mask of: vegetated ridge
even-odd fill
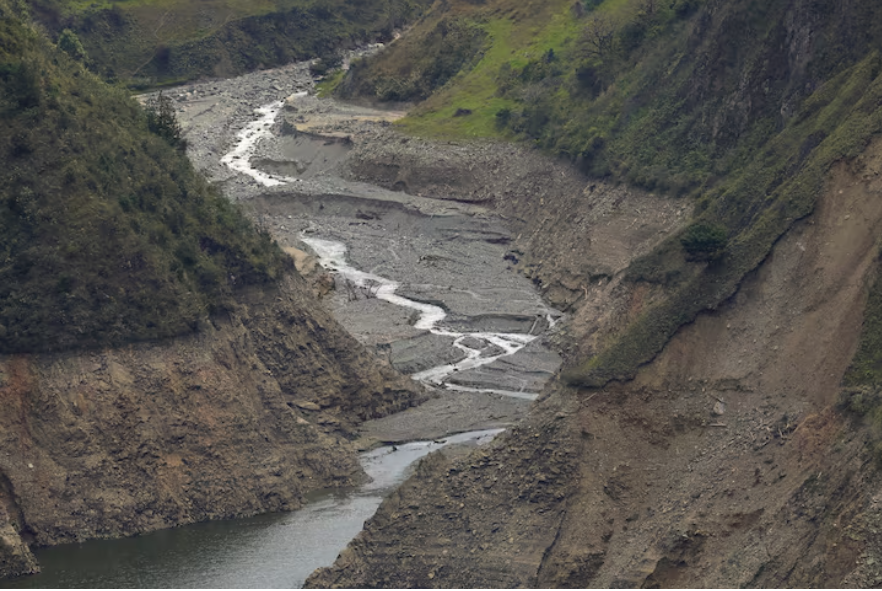
[[[149,0],[84,3],[37,0],[32,3],[34,17],[59,41],[72,35],[82,45],[85,64],[101,78],[121,81],[133,86],[153,86],[209,77],[227,77],[253,70],[334,54],[341,47],[391,39],[393,31],[415,18],[428,4],[425,0],[383,0],[367,2],[358,0],[265,0],[254,2],[235,0],[211,0],[207,2],[157,2]]]
[[[441,19],[453,19],[486,32],[482,48],[403,121],[403,131],[424,137],[392,160],[390,147],[365,152],[353,173],[423,189],[433,164],[414,156],[418,142],[445,155],[445,143],[464,137],[524,140],[571,164],[545,160],[549,174],[531,179],[480,147],[464,158],[471,178],[447,188],[451,198],[488,199],[520,232],[511,254],[555,302],[573,313],[563,338],[565,369],[521,427],[487,450],[458,463],[432,459],[382,508],[333,568],[317,572],[310,584],[322,586],[874,586],[881,583],[878,486],[879,412],[878,281],[880,110],[880,21],[873,2],[836,3],[795,0],[768,2],[571,2],[513,5],[502,0],[479,5],[448,3],[427,14],[411,34],[426,41]],[[375,92],[383,81],[420,62],[420,46],[404,39],[339,81],[338,92]],[[652,217],[677,205],[693,212],[690,223],[664,226]],[[651,225],[659,232],[651,249],[640,236]],[[485,170],[511,170],[514,177],[496,181]]]
[[[237,288],[276,282],[291,265],[267,235],[258,233],[233,204],[218,196],[194,170],[183,154],[150,128],[144,110],[122,90],[107,86],[61,50],[51,47],[40,35],[12,16],[4,3],[0,50],[0,148],[5,164],[0,175],[0,222],[3,238],[0,260],[0,353],[35,352],[86,346],[107,346],[135,340],[156,339],[194,331],[209,313],[222,311]]]
[[[410,36],[367,65],[354,67],[337,89],[346,97],[350,88],[385,98],[381,90],[389,77],[432,77],[435,72],[415,69],[424,55],[456,41],[435,35],[438,19],[486,31],[485,47],[449,82],[417,109],[404,126],[416,134],[521,138],[568,158],[593,177],[610,178],[641,188],[691,196],[696,208],[696,222],[725,229],[728,247],[714,257],[726,264],[694,265],[676,237],[632,268],[633,278],[663,285],[671,293],[669,303],[645,317],[601,358],[591,359],[568,375],[591,386],[632,375],[634,367],[651,359],[678,326],[731,295],[741,278],[764,258],[772,244],[792,223],[810,213],[824,177],[832,163],[858,154],[879,126],[875,83],[879,57],[874,48],[882,30],[878,15],[867,5],[837,9],[825,2],[706,4],[697,1],[666,3],[636,0],[630,2],[568,3],[510,6],[503,1],[477,7],[466,3],[428,13]],[[812,36],[795,26],[794,19],[813,29]],[[421,97],[419,93],[395,95],[398,101]]]
[[[183,141],[165,106],[147,114],[123,89],[106,85],[77,61],[76,44],[65,42],[56,47],[28,23],[26,6],[0,0],[0,396],[5,403],[0,418],[0,577],[28,574],[39,568],[29,548],[103,537],[118,537],[204,520],[299,508],[306,493],[331,487],[355,485],[364,476],[349,440],[357,423],[406,408],[420,398],[419,388],[365,351],[318,303],[286,254],[196,173],[182,150]]]

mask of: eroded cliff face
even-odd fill
[[[0,481],[0,578],[14,577],[39,572],[39,567],[24,538],[29,537],[23,526],[24,521],[12,490],[11,484],[4,476]]]
[[[308,287],[298,275],[290,275],[276,290],[243,292],[235,309],[188,337],[114,349],[0,357],[0,392],[5,404],[0,419],[0,460],[5,506],[2,535],[7,575],[29,570],[33,562],[15,568],[17,536],[34,545],[50,545],[99,537],[123,536],[198,521],[298,508],[307,491],[353,484],[363,475],[346,437],[356,422],[406,408],[420,396],[415,385],[369,355],[307,293]]]
[[[840,383],[858,344],[869,282],[877,271],[877,238],[882,230],[882,145],[877,140],[858,160],[834,166],[814,214],[793,226],[729,301],[681,329],[633,381],[588,391],[553,382],[525,422],[485,449],[457,462],[432,457],[380,510],[332,568],[317,571],[307,583],[324,587],[515,587],[519,586],[594,587],[878,586],[882,581],[880,549],[880,478],[866,447],[867,427],[838,409]],[[621,280],[621,271],[607,279],[583,277],[572,291],[585,290],[568,328],[575,351],[591,350],[652,302],[659,288]],[[558,244],[538,232],[545,216],[540,202],[531,215],[520,215],[538,241],[530,247],[532,256],[545,249],[542,277],[565,276],[569,259],[600,258],[587,241]],[[590,223],[594,229],[621,224],[621,208],[599,208]],[[620,232],[619,269],[641,251],[641,243]],[[558,204],[565,227],[574,227],[582,212]],[[623,205],[637,204],[647,197],[621,190]]]

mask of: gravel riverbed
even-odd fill
[[[363,425],[363,445],[437,437],[461,431],[508,426],[522,415],[561,362],[547,344],[547,334],[561,314],[543,303],[531,282],[511,269],[508,247],[513,237],[501,218],[479,204],[431,198],[385,189],[357,180],[348,161],[355,147],[369,148],[372,142],[398,142],[405,151],[413,148],[388,125],[404,113],[348,105],[313,96],[314,86],[306,64],[295,64],[236,78],[188,85],[165,92],[175,103],[187,140],[190,159],[231,199],[241,202],[284,248],[310,252],[303,238],[316,238],[345,244],[350,267],[398,283],[396,295],[440,307],[446,314],[438,326],[445,333],[511,333],[536,337],[519,351],[475,368],[454,372],[424,405]],[[489,359],[500,354],[490,343],[470,337],[454,347],[455,338],[416,328],[416,311],[378,299],[369,286],[356,286],[339,275],[324,299],[342,326],[404,373],[414,374],[436,366],[461,362],[469,349]],[[224,164],[221,159],[237,150],[253,172]],[[277,116],[266,115],[275,107]]]

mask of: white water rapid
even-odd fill
[[[253,111],[260,117],[245,126],[236,136],[238,140],[233,149],[221,158],[221,163],[234,171],[248,175],[263,186],[270,187],[301,181],[300,179],[278,175],[272,175],[254,168],[251,164],[251,159],[259,142],[266,137],[271,136],[271,130],[276,118],[284,105],[285,100],[279,100],[260,107]],[[306,91],[295,93],[294,97],[300,97],[308,95]]]
[[[444,383],[447,378],[455,373],[487,365],[503,357],[512,355],[537,338],[536,334],[481,332],[459,332],[441,328],[437,325],[448,315],[441,307],[408,299],[395,293],[400,286],[398,282],[353,268],[346,260],[347,245],[336,241],[306,236],[301,236],[301,240],[313,249],[323,267],[342,276],[358,287],[367,288],[379,299],[400,306],[420,311],[420,317],[413,327],[441,336],[454,338],[453,346],[465,352],[466,358],[456,363],[437,366],[411,375],[412,379],[431,385],[459,391],[489,392],[531,400],[536,399],[537,394],[526,392],[473,388],[461,385]],[[491,345],[498,347],[504,352],[494,355],[482,356],[483,350]],[[479,348],[470,347],[463,342],[467,339],[476,339],[485,344]]]

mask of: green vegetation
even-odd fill
[[[333,52],[328,54],[321,56],[313,62],[309,69],[311,74],[316,77],[324,76],[340,68],[343,62],[342,58],[338,52]]]
[[[840,408],[858,416],[870,427],[871,435],[869,443],[870,451],[878,462],[882,465],[882,274],[875,279],[870,291],[866,309],[859,348],[843,380],[844,386],[840,398]]]
[[[145,107],[147,126],[150,131],[163,138],[169,145],[182,151],[186,150],[186,141],[183,137],[183,131],[177,119],[172,101],[161,92],[147,100]]]
[[[882,275],[879,275],[871,287],[865,312],[861,338],[858,350],[844,379],[844,384],[849,387],[862,386],[871,386],[882,390]]]
[[[696,261],[710,261],[719,258],[723,253],[727,244],[727,233],[726,228],[720,225],[703,222],[697,222],[688,227],[681,237],[680,241],[685,251],[687,260]]]
[[[427,99],[434,90],[441,87],[460,71],[468,68],[483,47],[486,34],[481,28],[465,20],[442,18],[427,34],[416,39],[409,39],[407,43],[420,43],[426,48],[413,59],[408,60],[406,73],[396,69],[388,73],[377,74],[370,72],[363,60],[353,63],[349,73],[337,92],[344,97],[368,95],[377,97],[380,101],[415,101]]]
[[[52,45],[18,19],[5,0],[0,0],[0,156],[5,164],[0,169],[0,336],[0,353],[45,351],[87,346],[103,346],[178,335],[196,330],[208,314],[230,307],[238,287],[274,282],[290,265],[267,235],[258,233],[233,205],[213,192],[166,133],[175,123],[167,119],[158,126],[123,90],[105,85],[65,52]]]
[[[731,236],[724,256],[714,264],[705,266],[686,263],[684,255],[673,255],[669,242],[635,264],[630,271],[631,279],[664,282],[671,291],[668,299],[647,311],[613,344],[594,358],[570,370],[567,376],[571,382],[587,386],[600,386],[613,379],[627,379],[633,376],[638,366],[651,360],[680,326],[691,321],[702,311],[712,309],[734,294],[743,277],[763,261],[778,238],[796,221],[811,213],[828,171],[834,162],[858,156],[873,135],[882,131],[882,62],[875,51],[815,92],[785,128],[768,143],[749,165],[733,173],[698,201],[702,219],[724,224]]]
[[[59,36],[58,43],[58,47],[72,58],[78,61],[83,61],[86,59],[87,55],[85,50],[77,35],[69,29],[64,29]]]
[[[78,38],[87,57],[86,63],[96,73],[108,80],[121,80],[137,88],[152,87],[205,77],[229,76],[327,54],[340,47],[390,37],[394,29],[413,19],[428,4],[428,0],[259,0],[252,2],[237,0],[201,0],[195,3],[176,0],[101,0],[97,2],[68,2],[61,0],[32,0],[34,17],[61,43],[67,29]]]
[[[326,76],[316,84],[316,92],[317,96],[324,98],[333,96],[337,89],[344,79],[346,72],[341,69],[339,69]]]
[[[446,14],[482,27],[488,39],[477,63],[468,65],[401,123],[413,133],[432,136],[501,136],[531,142],[554,154],[569,158],[591,176],[609,177],[638,187],[680,195],[694,201],[696,219],[685,233],[671,238],[629,268],[627,279],[664,284],[668,297],[642,314],[596,357],[574,364],[564,375],[572,384],[597,388],[612,380],[630,379],[640,365],[649,362],[679,328],[705,310],[713,309],[735,292],[744,276],[763,261],[778,238],[797,220],[811,213],[831,164],[856,156],[882,127],[882,63],[875,49],[882,45],[882,15],[871,0],[861,0],[846,6],[825,2],[808,2],[797,12],[784,0],[670,0],[595,0],[575,3],[490,0],[479,4],[449,2],[428,14],[416,28],[426,30]],[[359,74],[363,79],[380,78],[393,66],[400,72],[419,59],[420,47],[401,45],[381,56]],[[809,50],[798,44],[809,34],[814,42]],[[472,113],[456,118],[463,108]]]

